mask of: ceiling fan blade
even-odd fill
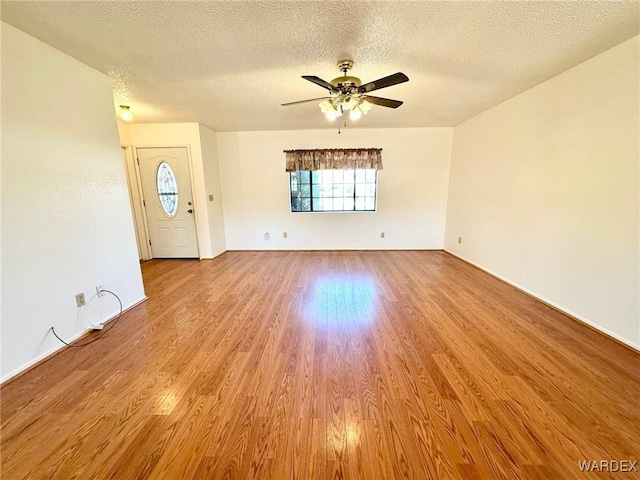
[[[316,98],[298,101],[290,102],[281,104],[281,106],[287,106],[299,104],[309,102],[327,99],[332,97],[318,97],[320,98]]]
[[[404,74],[400,72],[388,76],[363,85],[357,88],[360,93],[366,93],[383,88],[406,82],[410,79]]]
[[[336,87],[330,83],[316,76],[303,76],[301,77],[324,88],[332,92],[336,92],[338,91],[337,87]]]
[[[397,108],[404,103],[401,101],[390,99],[372,96],[367,95],[363,95],[361,98],[373,104],[386,107],[393,108]]]

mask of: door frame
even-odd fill
[[[141,184],[135,167],[137,163],[134,158],[135,154],[131,145],[122,147],[125,163],[125,170],[131,207],[138,250],[139,260],[148,260],[152,258],[148,242],[148,232],[145,228],[146,220],[142,203]]]
[[[195,211],[199,208],[194,189],[194,182],[192,160],[191,149],[189,144],[177,145],[131,145],[131,155],[127,157],[127,161],[130,162],[135,174],[135,185],[130,185],[130,189],[132,197],[132,203],[134,206],[134,220],[136,224],[136,229],[141,235],[140,244],[142,260],[149,260],[153,258],[150,242],[150,237],[148,221],[145,208],[143,204],[144,199],[142,187],[142,183],[138,155],[138,150],[154,148],[154,149],[173,148],[185,148],[187,153],[189,177],[193,206]],[[198,258],[200,258],[199,232],[198,217],[194,215],[196,239],[196,244],[198,248]],[[136,208],[139,214],[135,214]]]

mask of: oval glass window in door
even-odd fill
[[[157,192],[161,206],[165,214],[170,217],[174,217],[176,215],[178,206],[178,190],[176,178],[170,165],[165,162],[161,162],[158,167],[156,176]]]

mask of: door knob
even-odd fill
[[[193,211],[194,210],[190,209],[189,208],[188,213],[193,213]]]

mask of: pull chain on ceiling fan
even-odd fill
[[[409,81],[405,74],[399,72],[363,85],[359,78],[347,74],[353,66],[353,60],[340,60],[337,64],[344,75],[328,82],[316,76],[303,76],[301,77],[330,91],[330,96],[316,98],[286,103],[281,106],[287,106],[322,100],[318,106],[328,119],[333,120],[348,112],[350,120],[356,120],[368,113],[372,104],[390,108],[397,108],[404,102],[395,100],[368,95],[369,92]]]

